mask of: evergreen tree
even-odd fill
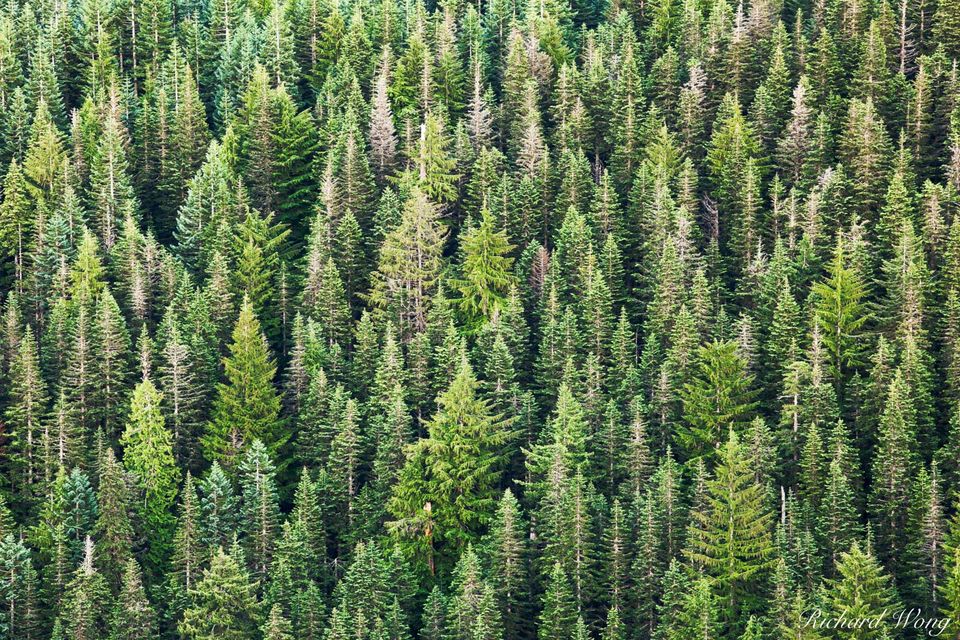
[[[861,362],[860,352],[862,341],[860,337],[869,318],[863,303],[865,290],[861,274],[848,266],[843,241],[838,238],[827,279],[813,286],[816,303],[815,322],[820,329],[831,372],[838,390],[842,390],[847,377]]]
[[[569,582],[559,562],[556,562],[549,573],[546,590],[543,596],[543,603],[537,637],[541,640],[559,640],[572,637],[576,620],[577,610]]]
[[[763,488],[754,479],[743,447],[735,432],[731,430],[727,442],[719,451],[719,462],[713,478],[707,481],[704,510],[692,509],[687,558],[705,567],[713,591],[717,594],[721,621],[736,630],[746,621],[746,613],[756,609],[756,586],[772,565],[773,543],[771,529],[773,516],[766,505]]]
[[[753,400],[756,393],[752,388],[753,376],[746,372],[746,364],[737,353],[737,345],[733,342],[714,342],[699,349],[699,369],[692,381],[688,382],[682,392],[684,420],[685,426],[679,435],[685,448],[691,455],[702,455],[720,447],[721,439],[726,431],[742,428],[757,404]]]
[[[856,541],[849,551],[842,554],[836,568],[838,577],[825,583],[821,596],[826,614],[835,617],[844,616],[848,619],[877,619],[878,623],[872,627],[864,626],[852,632],[854,637],[866,639],[873,638],[881,638],[890,631],[891,620],[884,615],[885,611],[892,610],[897,604],[896,594],[890,583],[890,577],[884,573],[882,568],[871,553],[863,551]]]
[[[0,600],[3,604],[3,610],[0,614],[0,628],[7,637],[18,640],[35,637],[39,620],[39,611],[37,599],[37,577],[29,549],[21,540],[17,540],[12,532],[8,532],[0,542],[0,565],[3,571],[3,578],[0,582]]]
[[[143,640],[156,637],[156,615],[145,593],[139,567],[134,559],[129,559],[125,565],[122,586],[114,610],[111,627],[111,633],[109,637],[113,640]]]
[[[488,403],[477,396],[477,381],[465,356],[450,387],[437,398],[438,411],[428,425],[428,435],[411,446],[389,507],[396,519],[390,526],[416,556],[424,558],[433,574],[436,564],[435,554],[440,552],[441,558],[477,539],[478,531],[492,518],[496,497],[496,486],[505,466],[504,447],[512,435],[503,419],[491,413]]]
[[[98,566],[112,589],[116,591],[122,582],[127,561],[131,558],[134,530],[130,517],[133,506],[128,475],[116,459],[112,449],[108,449],[104,458],[99,467],[100,479],[98,494],[99,517],[95,526],[97,560]]]
[[[253,440],[238,467],[242,492],[241,520],[246,533],[247,557],[253,569],[254,576],[265,576],[269,568],[278,527],[279,509],[274,476],[275,470],[268,451],[260,440]]]
[[[202,577],[190,592],[191,602],[178,625],[179,633],[193,640],[224,638],[239,640],[253,636],[259,628],[259,604],[256,599],[255,586],[238,560],[233,553],[227,554],[220,548],[211,559],[210,567],[204,570]]]
[[[250,301],[245,298],[234,329],[230,353],[223,361],[227,382],[218,384],[212,410],[212,418],[202,442],[206,456],[232,466],[243,449],[254,439],[261,439],[275,452],[286,440],[280,429],[280,398],[273,386],[276,368]]]
[[[171,435],[165,426],[161,410],[161,397],[152,382],[146,380],[137,385],[131,401],[130,417],[121,440],[124,450],[123,461],[126,468],[135,478],[143,499],[137,501],[141,521],[148,524],[149,542],[147,556],[151,571],[159,571],[169,554],[174,522],[171,510],[176,498],[179,481],[179,472],[175,462]]]
[[[63,607],[63,615],[66,637],[76,640],[89,640],[108,637],[108,621],[107,602],[109,591],[105,581],[95,568],[94,561],[93,542],[88,536],[85,540],[83,559],[67,586]]]
[[[494,223],[489,209],[485,208],[481,211],[481,220],[479,225],[473,229],[464,233],[462,239],[462,249],[464,256],[461,279],[455,283],[461,293],[459,304],[467,319],[468,326],[476,327],[479,323],[496,315],[506,303],[506,296],[513,281],[513,276],[510,270],[513,260],[507,256],[512,248],[508,242],[504,231],[494,231]]]

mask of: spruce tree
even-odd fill
[[[114,592],[121,586],[127,560],[131,558],[134,534],[133,524],[130,517],[134,506],[130,489],[130,479],[121,464],[116,460],[113,449],[108,449],[99,468],[100,473],[98,494],[99,516],[95,526],[96,540],[96,554],[98,566]]]

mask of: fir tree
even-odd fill
[[[140,573],[140,569],[135,560],[129,559],[124,568],[122,586],[114,610],[111,627],[111,640],[145,640],[156,636],[156,614],[147,598]]]
[[[161,396],[151,381],[145,380],[135,389],[131,403],[130,417],[121,440],[124,450],[123,461],[126,468],[135,478],[143,497],[138,503],[139,516],[149,527],[149,550],[147,555],[151,571],[159,571],[169,552],[174,522],[171,511],[176,498],[179,481],[179,471],[175,462],[171,435],[165,426],[161,410]]]
[[[203,572],[203,576],[190,592],[191,602],[178,625],[179,632],[192,640],[212,640],[216,638],[223,638],[240,640],[254,635],[259,627],[259,607],[254,590],[255,586],[233,553],[227,554],[221,548],[212,557],[210,567]]]
[[[897,604],[896,595],[890,583],[890,577],[884,573],[883,569],[871,553],[863,551],[856,541],[849,551],[842,554],[836,568],[838,577],[825,583],[821,596],[825,611],[835,618],[843,615],[848,619],[861,619],[879,616],[877,624],[872,628],[865,626],[853,632],[855,637],[866,639],[881,638],[890,631],[890,620],[883,615],[883,611],[892,610]]]
[[[428,436],[411,446],[389,507],[396,519],[391,526],[419,557],[424,555],[432,574],[435,566],[435,548],[446,548],[443,556],[476,539],[479,530],[493,516],[497,483],[504,469],[504,446],[512,435],[501,417],[492,414],[486,401],[477,397],[477,382],[470,365],[464,358],[450,387],[437,398],[438,411],[428,425]]]
[[[232,466],[243,449],[254,439],[261,439],[275,452],[286,439],[280,431],[280,398],[273,386],[276,368],[250,301],[245,299],[233,332],[233,341],[230,347],[230,355],[223,360],[227,382],[218,384],[212,411],[212,420],[202,441],[206,456]]]
[[[274,474],[274,467],[267,449],[259,440],[254,440],[247,450],[238,468],[242,493],[241,521],[247,534],[246,541],[248,549],[247,555],[255,576],[265,576],[270,566],[273,542],[278,528],[279,510]]]
[[[506,296],[513,281],[513,276],[510,271],[513,260],[507,256],[512,248],[508,242],[504,231],[494,231],[494,223],[489,209],[485,208],[481,210],[481,220],[479,225],[473,229],[464,233],[461,241],[464,254],[461,279],[454,284],[462,294],[458,304],[466,316],[468,325],[474,327],[496,315],[506,303]]]
[[[699,349],[699,370],[692,381],[687,383],[682,393],[685,428],[680,435],[685,448],[691,455],[701,455],[719,447],[725,431],[742,428],[757,404],[753,401],[756,392],[752,388],[753,376],[745,372],[745,363],[736,352],[736,342],[714,342]]]
[[[691,512],[692,519],[686,555],[692,561],[703,565],[710,579],[711,587],[718,597],[722,621],[733,628],[738,628],[746,619],[746,613],[756,608],[755,587],[772,565],[773,542],[771,533],[772,515],[765,503],[763,488],[753,478],[743,447],[735,432],[731,430],[727,442],[719,451],[719,461],[714,477],[707,482],[704,511],[694,508]]]

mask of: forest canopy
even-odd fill
[[[950,0],[7,0],[0,13],[0,640],[891,640],[960,633],[960,3]]]

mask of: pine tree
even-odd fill
[[[97,409],[96,414],[105,432],[112,437],[119,429],[119,425],[123,419],[126,400],[126,386],[130,373],[129,355],[130,349],[130,337],[119,307],[109,290],[105,288],[98,299],[91,333],[94,351],[97,355],[96,360],[96,372],[94,382],[94,399]]]
[[[35,218],[28,199],[27,187],[21,166],[15,158],[11,163],[3,182],[3,201],[0,205],[0,255],[7,266],[0,273],[0,282],[15,283],[16,290],[23,291],[25,261],[31,253],[32,232]]]
[[[74,640],[90,640],[108,637],[108,613],[106,608],[109,591],[104,579],[96,570],[94,561],[93,542],[88,536],[85,541],[83,559],[69,583],[64,597],[63,614],[66,636]]]
[[[199,519],[200,531],[199,540],[212,552],[219,547],[225,547],[231,543],[233,533],[239,526],[239,500],[235,494],[233,484],[219,464],[214,462],[206,477],[201,482],[199,488],[199,510],[202,515]]]
[[[670,640],[693,637],[702,638],[712,638],[719,637],[720,625],[718,618],[718,605],[715,597],[712,593],[709,580],[702,578],[693,582],[679,604],[676,618],[664,618],[663,623],[666,630],[664,637]]]
[[[186,607],[189,593],[200,576],[200,566],[204,554],[201,545],[197,496],[193,481],[193,477],[188,470],[180,495],[177,528],[173,538],[171,558],[171,568],[167,573],[166,592],[169,596],[168,616],[172,619],[178,619]]]
[[[114,592],[121,586],[126,565],[131,556],[133,543],[134,531],[130,516],[133,508],[128,476],[121,465],[116,459],[112,449],[108,449],[105,456],[99,467],[100,474],[98,495],[99,517],[95,526],[96,540],[97,563],[104,577]]]
[[[399,225],[387,235],[381,245],[379,263],[374,275],[370,295],[370,302],[398,326],[404,336],[424,330],[431,296],[435,288],[440,271],[444,234],[438,223],[438,213],[436,207],[422,191],[414,190],[406,202]]]
[[[960,21],[957,17],[955,12],[951,11],[947,3],[941,0],[936,3],[936,7],[933,17],[933,32],[938,42],[942,43],[945,51],[949,57],[955,58],[960,57]]]
[[[508,488],[501,498],[497,513],[490,525],[490,530],[485,544],[491,567],[497,569],[490,571],[490,579],[503,624],[504,632],[507,637],[516,637],[527,628],[528,622],[526,618],[528,589],[527,564],[527,544],[525,540],[525,525],[519,503]]]
[[[5,414],[8,424],[9,434],[15,443],[16,463],[19,468],[15,476],[20,478],[20,489],[28,498],[36,489],[36,485],[42,480],[41,449],[42,422],[48,401],[45,384],[42,378],[38,358],[36,341],[30,325],[25,325],[16,357],[10,366],[9,399]]]
[[[421,125],[415,160],[416,180],[419,189],[431,200],[440,204],[454,202],[458,196],[456,181],[459,177],[455,172],[455,160],[449,155],[449,140],[445,130],[445,123],[436,115],[429,112]]]
[[[916,453],[911,445],[915,440],[915,411],[899,368],[890,385],[885,408],[880,421],[877,448],[874,455],[872,475],[874,481],[870,498],[871,511],[876,518],[877,555],[897,570],[906,541],[904,537],[909,510],[912,477],[916,466]]]
[[[107,249],[111,248],[117,240],[118,230],[125,215],[138,216],[138,206],[129,175],[125,147],[125,130],[119,120],[117,106],[112,104],[104,125],[104,129],[90,167],[90,188],[93,198],[94,224],[100,240]]]
[[[446,616],[446,637],[460,640],[477,639],[481,640],[502,638],[504,633],[494,594],[494,589],[482,575],[479,560],[472,548],[468,548],[461,556],[453,573],[453,579],[451,587],[452,595],[448,600]]]
[[[262,628],[262,632],[264,640],[292,640],[294,636],[292,634],[292,628],[290,622],[285,618],[279,605],[273,605],[267,619]]]
[[[383,69],[378,75],[375,81],[371,102],[369,141],[374,169],[378,178],[381,182],[391,172],[396,156],[397,139],[393,116],[388,94],[388,77],[386,64]]]
[[[37,577],[30,552],[22,540],[18,540],[12,532],[7,532],[0,542],[0,565],[3,577],[0,581],[0,601],[4,605],[0,614],[0,630],[12,640],[23,640],[34,637],[38,626]]]
[[[163,397],[163,409],[165,418],[171,429],[175,452],[179,464],[194,465],[198,459],[197,440],[202,410],[204,406],[203,389],[198,377],[199,369],[196,355],[183,335],[173,307],[169,307],[158,332],[164,341],[159,354],[158,378]]]
[[[866,293],[861,274],[848,266],[843,239],[839,238],[830,264],[827,279],[814,285],[812,291],[816,302],[815,321],[820,330],[828,357],[828,363],[840,397],[847,376],[861,364],[862,335],[869,316],[863,302]]]

